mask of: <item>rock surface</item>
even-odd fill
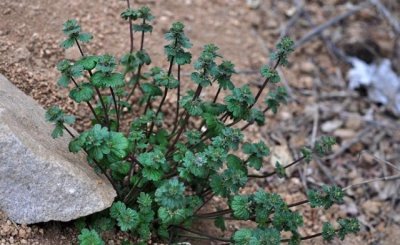
[[[53,220],[62,221],[67,221],[103,210],[111,205],[116,195],[115,191],[105,177],[97,175],[87,163],[84,154],[73,154],[68,152],[68,143],[70,139],[67,135],[56,140],[51,138],[52,125],[46,122],[44,118],[45,111],[31,98],[26,95],[7,80],[4,76],[0,75],[0,210],[4,211],[13,222],[29,224]]]

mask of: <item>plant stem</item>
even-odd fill
[[[133,35],[132,20],[133,19],[129,18],[129,22],[130,38],[130,53],[132,53],[134,48],[134,39]],[[127,0],[127,6],[129,10],[130,8],[130,0]]]
[[[74,138],[76,137],[64,124],[63,127],[73,139]]]
[[[176,110],[176,114],[174,122],[174,127],[171,134],[174,134],[176,130],[178,125],[179,113],[180,92],[181,86],[180,84],[181,80],[180,76],[181,70],[181,65],[178,65],[177,77],[178,81],[177,96]]]
[[[142,31],[141,36],[140,50],[142,51],[144,47],[144,43],[145,31]],[[142,24],[145,25],[146,24],[146,20],[144,18]]]
[[[136,77],[136,81],[133,88],[132,89],[126,100],[129,101],[129,100],[134,93],[137,87],[142,88],[139,86],[139,82],[141,74],[141,70],[143,65],[140,64],[138,67],[138,69]],[[145,33],[146,32],[142,31],[141,36],[140,51],[143,51],[144,47],[144,43]],[[147,22],[145,21],[147,20],[143,19],[143,25]]]
[[[96,87],[95,86],[95,90],[98,96],[102,106],[105,116],[107,126],[110,131],[110,123],[108,114],[107,109],[104,102],[101,94],[98,88]],[[75,37],[75,42],[77,45],[79,50],[82,57],[85,57],[85,55],[77,39]],[[91,78],[93,74],[89,69],[89,71],[88,71]]]
[[[251,125],[255,123],[253,122],[249,123],[251,122],[248,123],[239,130],[243,131],[249,127]],[[271,108],[267,107],[263,110],[263,114],[264,114]]]
[[[167,152],[167,156],[174,148],[174,147],[178,141],[181,135],[185,129],[187,124],[190,117],[189,113],[186,110],[186,115],[183,123],[179,131],[178,132],[176,137],[172,144],[169,148]],[[201,92],[203,87],[200,85],[198,85],[198,86],[192,100],[193,101],[198,98]]]
[[[138,191],[137,187],[137,183],[135,186],[133,186],[125,197],[123,201],[125,202],[123,203],[125,203],[129,202],[132,197],[135,193],[136,192]],[[141,180],[138,181],[138,182],[139,183]]]
[[[229,214],[233,211],[229,208],[227,209],[221,210],[209,213],[195,215],[198,217],[214,217],[221,216],[227,214]]]
[[[254,103],[250,106],[249,107],[250,110],[257,102],[263,91],[268,83],[270,79],[271,78],[266,78],[263,84],[259,90],[255,98],[255,99]],[[276,63],[273,68],[273,70],[274,72],[280,63],[280,60],[279,58],[276,62]]]
[[[207,238],[213,240],[225,242],[232,242],[232,240],[231,239],[227,239],[215,237],[210,235],[206,234],[196,231],[179,226],[173,226],[179,229],[183,230],[187,232],[201,236],[205,238]]]
[[[312,239],[320,236],[323,234],[320,232],[312,235],[301,237],[300,240],[303,240],[301,241]],[[286,243],[290,241],[290,239],[282,239],[281,241],[282,243]],[[339,230],[334,230],[337,231]]]
[[[213,103],[217,103],[216,102],[221,91],[221,87],[220,85],[215,96],[213,100]]]
[[[85,55],[77,39],[75,37],[75,43],[76,43],[82,57],[86,56]]]
[[[111,93],[115,108],[116,112],[117,122],[117,130],[115,131],[119,131],[120,122],[120,118],[118,105],[114,91],[110,86],[110,89]]]
[[[110,182],[117,193],[117,196],[121,195],[120,194],[116,185],[112,177],[107,173],[106,169],[105,169],[101,166],[99,162],[98,162],[94,159],[92,159],[93,161],[96,165],[101,171],[101,173],[105,175],[109,182]],[[84,149],[83,149],[86,154],[89,155],[87,151]]]
[[[100,123],[100,121],[97,115],[98,114],[96,114],[94,109],[89,101],[86,102],[91,111],[94,116],[96,120],[96,121]],[[74,84],[78,89],[79,87],[77,83],[74,78],[71,78]]]
[[[288,205],[288,209],[289,208],[302,205],[307,203],[310,201],[306,199],[306,200],[301,201],[291,204]]]
[[[198,207],[194,213],[195,214],[199,212],[209,201],[213,198],[215,194],[213,193],[207,200],[203,202],[203,204]]]
[[[232,211],[229,207],[228,209],[221,210],[213,212],[201,214],[197,214],[196,217],[201,218],[215,218],[219,216],[221,216],[232,213]],[[307,199],[291,204],[286,205],[289,207],[287,208],[289,208],[302,205],[307,203],[309,202]]]
[[[142,114],[147,114],[145,113],[149,110],[147,109],[151,107],[151,98],[149,97],[146,103],[145,110],[144,108],[144,113]]]
[[[158,115],[159,114],[164,103],[166,99],[168,92],[168,88],[169,87],[165,86],[164,94],[160,103],[157,109],[155,116],[156,119]],[[167,76],[169,77],[171,75],[172,71],[172,69],[174,61],[174,57],[172,57],[170,61],[168,72]],[[154,121],[152,121],[149,132],[148,133],[147,137],[150,137],[153,131],[154,127]]]
[[[108,110],[105,104],[100,91],[96,86],[95,89],[95,90],[98,96],[102,107],[105,115],[106,123],[109,130],[110,128],[110,123],[108,114]]]
[[[265,178],[270,177],[276,174],[276,171],[275,171],[261,175],[248,175],[248,177],[253,178]],[[305,156],[303,156],[298,159],[283,167],[285,169],[290,167],[298,163],[304,159],[305,159]]]

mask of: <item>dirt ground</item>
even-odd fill
[[[361,10],[327,28],[323,32],[301,45],[290,59],[290,66],[280,71],[284,81],[290,92],[290,101],[276,116],[268,115],[267,125],[261,128],[250,127],[246,136],[254,140],[262,138],[268,142],[276,158],[284,162],[289,162],[299,155],[299,148],[305,144],[311,144],[321,135],[332,134],[338,138],[339,142],[332,155],[322,159],[315,159],[312,163],[290,170],[291,180],[284,182],[273,178],[266,181],[254,181],[242,191],[246,192],[261,188],[282,194],[289,203],[303,199],[305,190],[325,183],[345,186],[365,180],[395,174],[384,160],[398,165],[400,154],[400,124],[399,117],[390,106],[383,106],[370,102],[363,91],[349,91],[346,73],[350,67],[342,56],[355,56],[368,60],[391,59],[395,69],[400,69],[398,52],[399,36],[394,33],[390,24],[373,6],[368,5]],[[225,58],[235,63],[239,72],[235,79],[237,84],[250,83],[255,89],[260,82],[259,67],[268,62],[268,55],[281,35],[287,34],[296,40],[300,40],[315,27],[349,11],[352,6],[359,5],[362,1],[327,0],[323,1],[310,0],[306,1],[274,0],[247,1],[243,0],[143,0],[135,2],[135,6],[148,5],[156,16],[153,33],[146,37],[146,47],[156,65],[166,66],[163,50],[164,43],[163,35],[173,21],[179,20],[185,23],[187,33],[194,45],[192,50],[196,58],[205,43],[215,43],[220,49]],[[59,60],[65,57],[73,59],[79,57],[79,52],[75,49],[64,51],[58,46],[63,37],[61,30],[63,22],[70,18],[77,18],[85,31],[93,33],[95,38],[92,43],[84,48],[88,53],[96,54],[109,53],[119,57],[129,49],[129,36],[127,23],[118,16],[126,6],[125,1],[43,0],[0,0],[0,72],[21,89],[45,107],[56,104],[76,115],[79,121],[74,127],[79,131],[87,126],[86,108],[78,106],[69,99],[66,91],[55,86],[58,76],[55,66]],[[334,207],[326,213],[322,210],[300,207],[306,218],[302,233],[306,235],[319,232],[322,222],[348,216],[358,217],[363,227],[360,234],[333,244],[398,244],[399,238],[400,213],[398,190],[399,182],[376,182],[347,190],[345,205]],[[29,226],[13,224],[5,215],[0,215],[0,244],[76,244],[77,232],[72,223],[53,222]],[[400,19],[400,2],[393,0],[381,1],[394,16]],[[120,244],[123,234],[107,234],[107,244]],[[319,239],[303,244],[324,244]],[[210,229],[210,234],[229,236]],[[239,225],[232,223],[230,231]]]

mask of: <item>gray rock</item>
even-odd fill
[[[0,75],[0,210],[4,211],[9,218],[15,222],[29,224],[53,220],[62,221],[68,221],[106,209],[111,205],[116,195],[115,191],[105,177],[97,175],[87,163],[84,154],[73,154],[68,151],[69,136],[67,135],[56,140],[51,138],[52,125],[46,122],[44,118],[45,111],[31,98],[26,95],[7,80],[4,76]]]

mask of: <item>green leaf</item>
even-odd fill
[[[270,92],[265,100],[266,105],[267,103],[268,108],[272,110],[274,112],[272,113],[277,113],[278,109],[281,104],[286,104],[287,102],[288,95],[286,90],[285,87],[277,87],[276,89]]]
[[[248,245],[252,244],[250,242],[252,238],[252,232],[250,229],[244,228],[239,230],[238,230],[234,233],[233,238],[235,245]]]
[[[58,106],[53,106],[48,109],[45,114],[45,117],[47,121],[57,123],[55,122],[63,121],[64,113]]]
[[[234,90],[234,85],[231,80],[232,75],[236,73],[235,68],[234,70],[234,65],[232,62],[225,60],[219,65],[218,66],[218,73],[216,76],[216,78],[220,87],[225,90],[228,89],[232,90],[233,88]]]
[[[57,70],[61,72],[62,73],[63,73],[67,72],[70,68],[72,64],[69,60],[64,59],[59,62],[58,63],[56,67],[57,67]]]
[[[144,177],[149,180],[156,181],[162,180],[161,179],[163,175],[163,171],[160,169],[156,169],[148,167],[142,170],[143,177]]]
[[[98,232],[100,233],[105,231],[109,231],[113,229],[115,225],[115,221],[108,217],[96,217],[92,224],[93,228]]]
[[[131,168],[131,164],[129,162],[123,161],[119,161],[115,162],[110,165],[110,169],[112,170],[112,173],[114,177],[121,180],[124,177],[128,174]]]
[[[79,152],[82,148],[83,143],[82,143],[80,138],[76,138],[70,142],[69,145],[69,151],[75,153]]]
[[[88,42],[92,40],[93,38],[93,36],[89,33],[80,33],[77,38],[79,41],[84,42]]]
[[[76,40],[78,40],[82,42],[87,42],[91,40],[92,39],[92,35],[88,33],[85,33],[81,32],[81,28],[79,24],[78,24],[76,20],[72,19],[73,20],[68,20],[64,23],[63,27],[63,31],[64,33],[68,38],[64,41],[61,44],[62,47],[66,49],[72,47],[74,44]]]
[[[146,95],[151,97],[160,96],[163,94],[162,90],[157,86],[150,83],[144,83],[140,85]]]
[[[128,140],[122,133],[114,132],[110,132],[109,138],[107,144],[110,149],[110,152],[117,156],[117,157],[121,159],[124,158],[127,154],[127,150],[129,145],[129,141]]]
[[[140,205],[141,209],[144,208],[151,208],[152,203],[152,199],[150,195],[146,193],[142,192],[141,192],[138,198],[137,203]]]
[[[111,217],[117,220],[118,224],[122,231],[127,231],[136,228],[139,222],[139,217],[138,213],[134,210],[129,208],[127,208],[125,204],[119,201],[112,205],[110,212]]]
[[[96,72],[91,78],[91,80],[94,86],[102,88],[110,87],[113,88],[124,86],[125,83],[123,75],[120,73],[110,73]]]
[[[285,202],[283,200],[278,194],[272,193],[268,193],[264,191],[260,190],[257,191],[257,192],[253,194],[252,198],[256,204],[255,207],[255,214],[256,222],[261,225],[265,225],[271,222],[270,217],[271,214],[279,210],[285,209],[287,206]]]
[[[276,48],[277,50],[271,54],[271,59],[277,61],[279,65],[283,65],[284,66],[288,64],[288,60],[287,59],[288,55],[294,51],[294,43],[289,37],[285,37],[277,44]]]
[[[183,166],[188,169],[186,170],[195,176],[198,177],[203,178],[207,176],[208,171],[207,164],[208,160],[205,154],[203,153],[198,153],[194,154],[190,151],[187,151],[183,159]]]
[[[51,134],[53,138],[57,138],[63,136],[64,124],[72,125],[75,121],[75,117],[74,117],[70,115],[65,115],[63,111],[57,106],[54,106],[49,108],[46,112],[45,117],[47,121],[54,123],[55,127]]]
[[[219,115],[226,111],[226,106],[222,104],[218,103],[215,103],[207,101],[207,102],[202,103],[201,106],[202,110],[206,113],[207,113],[218,116]]]
[[[69,19],[71,20],[67,20],[63,25],[63,29],[62,30],[65,35],[69,36],[73,34],[78,34],[81,30],[81,28],[78,23],[77,20],[73,19]]]
[[[138,12],[136,10],[129,8],[125,10],[121,13],[121,17],[125,20],[130,20],[128,19],[136,20],[138,17]]]
[[[328,242],[333,240],[335,236],[336,232],[333,226],[333,225],[328,222],[324,222],[323,224],[322,233],[323,240],[328,241]]]
[[[237,218],[241,220],[248,220],[250,217],[251,212],[250,208],[250,204],[248,196],[234,196],[234,197],[230,206],[233,211],[233,215]]]
[[[277,71],[272,69],[267,66],[263,66],[260,71],[261,75],[265,78],[270,80],[269,81],[273,83],[277,83],[281,80],[279,75]]]
[[[172,42],[165,46],[164,50],[168,58],[168,61],[174,60],[174,63],[181,65],[189,64],[191,61],[192,55],[188,52],[183,49],[189,49],[192,45],[187,37],[184,33],[184,25],[180,22],[174,22],[169,30],[165,35],[165,39]]]
[[[52,138],[55,139],[60,137],[64,135],[63,134],[64,129],[63,124],[61,124],[57,123],[51,134]]]
[[[308,164],[312,159],[312,150],[306,147],[303,147],[301,150],[302,157],[304,157],[304,159]]]
[[[149,65],[151,63],[151,59],[149,55],[145,50],[141,50],[136,53],[136,59],[137,59],[139,64],[144,65],[144,64]]]
[[[95,69],[98,58],[97,56],[85,56],[75,62],[75,64],[80,65],[86,70],[90,70]]]
[[[299,227],[303,225],[303,218],[300,214],[299,212],[294,212],[287,208],[281,208],[276,210],[273,219],[273,227],[280,231],[286,231],[297,232],[298,228]]]
[[[277,174],[279,178],[285,178],[286,176],[286,172],[284,167],[277,161],[276,160],[275,167],[275,171]]]
[[[76,119],[75,118],[74,116],[70,115],[64,115],[63,119],[64,123],[65,124],[70,125],[74,124]]]
[[[252,124],[253,123],[255,122],[258,126],[261,126],[265,124],[265,117],[264,112],[263,112],[256,108],[252,108],[248,117],[246,120],[247,121]]]
[[[95,230],[83,229],[78,237],[79,243],[81,245],[102,245],[106,244],[104,242],[99,235]]]
[[[70,38],[69,38],[65,40],[59,45],[63,48],[66,49],[70,48],[75,44],[75,40]]]
[[[62,74],[58,81],[57,82],[58,85],[62,87],[67,88],[70,83],[71,79],[70,81],[70,77],[66,76],[68,75]]]
[[[149,24],[145,23],[146,24],[134,24],[132,28],[134,32],[142,32],[147,33],[147,32],[151,33],[153,29],[153,26]]]
[[[163,182],[163,184],[158,188],[157,189],[155,193],[155,201],[160,205],[169,209],[183,208],[185,205],[185,196],[184,194],[185,188],[184,184],[178,181],[178,179],[171,179]]]
[[[187,95],[185,95],[181,98],[180,103],[181,107],[182,107],[192,116],[199,116],[203,114],[202,103],[200,99],[199,98],[193,99],[194,97],[194,93],[191,93],[194,91],[188,91]]]
[[[151,69],[152,75],[154,79],[154,84],[158,86],[161,86],[166,87],[170,89],[177,88],[179,84],[179,81],[175,79],[172,75],[168,75],[167,72],[163,71],[162,69],[158,67],[155,67]]]
[[[190,52],[186,52],[182,50],[180,50],[176,52],[175,57],[175,61],[178,65],[182,65],[189,64],[191,63],[192,55]]]
[[[336,141],[335,137],[329,136],[323,136],[318,140],[316,141],[314,146],[314,150],[319,156],[323,156],[329,154],[332,150],[333,145],[337,144],[336,143]]]
[[[227,163],[227,167],[229,168],[236,169],[240,170],[243,169],[243,162],[240,158],[235,155],[231,154],[228,154],[226,159]]]
[[[250,113],[249,107],[253,105],[255,101],[255,99],[248,85],[245,85],[240,88],[234,88],[231,95],[226,96],[224,100],[226,103],[228,111],[230,112],[235,120],[248,118]]]
[[[215,220],[214,222],[215,226],[221,230],[221,231],[225,231],[226,229],[225,220],[223,216],[218,216]]]
[[[323,207],[326,209],[330,208],[333,204],[339,204],[343,203],[344,194],[343,190],[339,187],[335,186],[328,186],[324,185],[321,191],[309,190],[307,193],[308,199],[311,207]]]
[[[79,103],[83,101],[89,101],[93,98],[94,94],[94,91],[91,84],[89,83],[82,83],[84,84],[79,84],[78,87],[76,87],[71,90],[69,95],[71,99],[72,99],[76,102]]]
[[[104,73],[109,73],[113,72],[116,67],[117,64],[116,63],[115,57],[107,54],[105,55],[99,56],[98,59],[95,69]]]
[[[137,11],[137,17],[143,19],[147,21],[150,21],[154,19],[154,17],[151,12],[150,8],[146,6],[144,6],[140,7]]]
[[[208,76],[204,74],[200,74],[199,72],[194,72],[191,74],[191,78],[193,82],[203,87],[205,87],[210,86],[212,82],[208,77]]]
[[[145,178],[149,180],[157,181],[161,179],[164,173],[164,171],[168,170],[168,168],[164,153],[158,148],[155,148],[153,151],[142,153],[138,155],[137,159],[139,162],[143,167],[142,173]]]
[[[277,245],[281,244],[281,239],[280,232],[277,230],[273,228],[265,228],[261,229],[259,228],[253,230],[253,239],[251,240],[251,244],[270,245]]]
[[[338,219],[338,223],[340,224],[340,227],[338,231],[337,232],[338,237],[342,240],[344,240],[345,236],[351,233],[355,233],[354,234],[360,231],[360,226],[358,220],[354,218],[350,218],[352,219]]]
[[[243,144],[243,148],[242,148],[244,153],[249,155],[248,161],[250,166],[258,170],[262,167],[263,159],[263,157],[269,156],[270,152],[270,151],[268,147],[266,146],[264,142],[261,141],[257,143],[247,143]]]
[[[246,184],[248,179],[247,176],[247,170],[246,172],[241,169],[227,169],[221,174],[217,174],[211,175],[211,179],[210,186],[217,196],[218,195],[225,197],[229,197],[229,196],[237,194],[240,188],[241,188]]]

